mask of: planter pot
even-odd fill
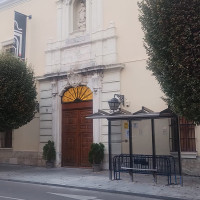
[[[54,168],[55,164],[53,161],[46,161],[46,168]]]
[[[101,164],[94,164],[92,165],[93,169],[93,172],[97,172],[101,171]]]

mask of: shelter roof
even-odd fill
[[[138,111],[133,113],[133,114],[128,111],[124,110],[125,109],[121,109],[118,111],[113,113],[109,113],[102,110],[98,110],[98,112],[91,115],[86,118],[93,119],[100,119],[117,120],[134,120],[151,119],[167,118],[171,118],[176,116],[169,108],[164,110],[160,112],[154,112],[151,110],[143,106],[142,105],[142,109]]]

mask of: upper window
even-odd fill
[[[13,43],[12,45],[8,45],[3,47],[3,51],[9,53],[14,53]]]
[[[79,86],[74,88],[70,88],[63,94],[62,99],[62,101],[63,103],[78,102],[92,100],[93,98],[93,94],[91,90],[86,86]]]
[[[12,131],[7,131],[5,132],[0,132],[0,148],[12,148]]]
[[[13,40],[13,39],[10,40],[2,42],[2,51],[5,52],[10,53],[14,53]]]

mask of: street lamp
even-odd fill
[[[108,103],[111,111],[112,110],[113,112],[118,109],[121,103],[124,105],[124,95],[116,94],[114,94],[114,99],[113,97],[110,101],[109,99]]]

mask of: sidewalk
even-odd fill
[[[167,178],[165,177],[158,176],[158,182],[156,185],[153,181],[153,177],[150,175],[142,175],[140,174],[134,175],[134,182],[131,182],[128,174],[121,173],[122,180],[116,181],[117,180],[110,181],[108,177],[108,171],[92,172],[92,169],[72,168],[53,168],[49,169],[40,167],[25,166],[13,165],[0,164],[0,180],[8,180],[21,181],[35,183],[54,185],[79,188],[86,188],[98,190],[103,190],[133,193],[159,196],[179,198],[189,200],[200,200],[200,177],[196,177],[184,176],[184,186],[176,185],[167,186]]]

